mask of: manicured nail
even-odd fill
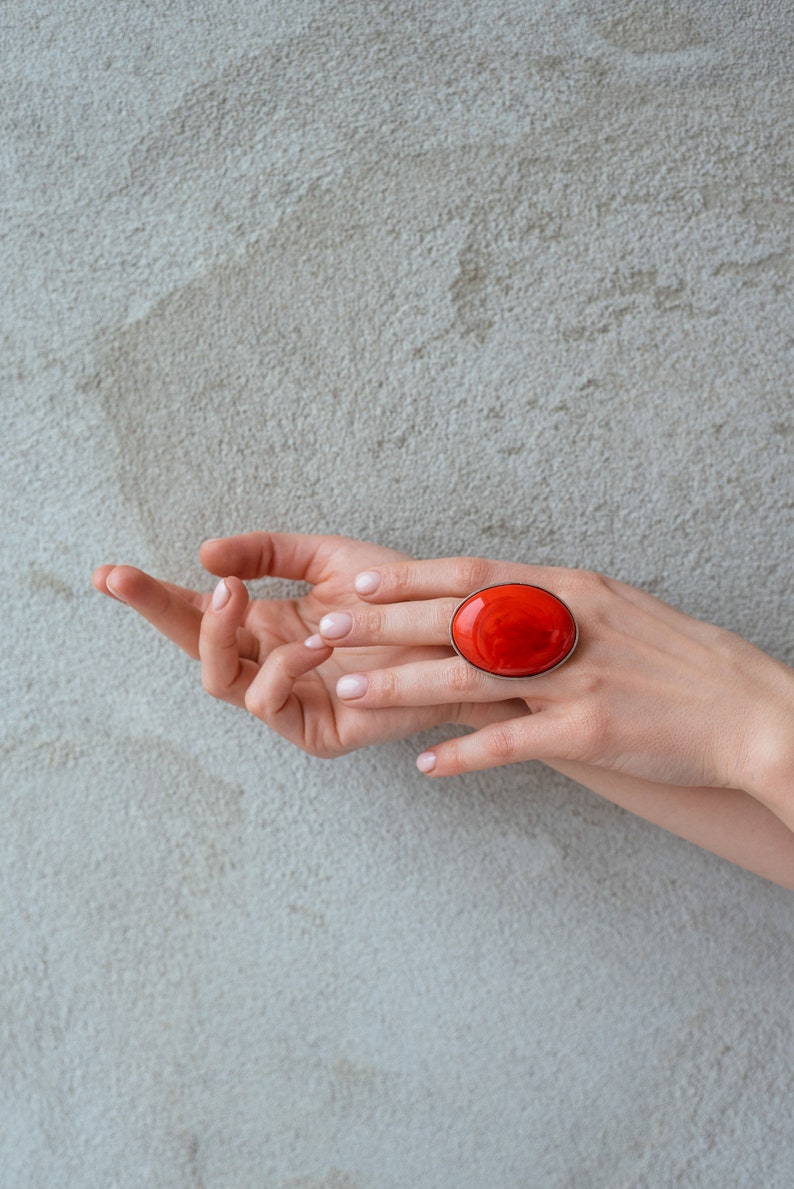
[[[228,601],[231,593],[224,579],[221,579],[216,586],[212,598],[212,606],[215,611],[222,609]]]
[[[429,773],[435,768],[437,760],[435,753],[428,751],[419,755],[416,760],[416,765],[419,770],[424,773]]]
[[[353,620],[351,615],[345,612],[327,614],[323,617],[319,624],[319,629],[323,636],[332,639],[338,639],[348,634],[352,628]]]
[[[357,674],[344,676],[338,680],[336,687],[337,694],[340,698],[348,700],[360,697],[366,692],[369,684],[367,676]]]
[[[314,634],[306,639],[304,642],[305,647],[316,650],[326,647],[325,642],[319,634]]]
[[[375,592],[380,584],[381,580],[381,576],[378,572],[369,571],[361,573],[357,576],[354,582],[354,587],[357,592],[361,594],[371,594]]]

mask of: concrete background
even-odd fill
[[[792,896],[667,835],[531,764],[430,784],[412,763],[428,736],[325,763],[302,755],[243,714],[206,698],[193,665],[89,585],[94,565],[123,559],[184,583],[202,582],[196,549],[204,537],[257,528],[348,533],[428,556],[463,553],[593,567],[637,584],[792,661],[792,216],[794,212],[794,13],[789,3],[476,0],[472,3],[19,1],[2,14],[3,587],[0,1007],[0,1181],[4,1187],[351,1189],[792,1185]]]

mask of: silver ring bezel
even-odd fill
[[[528,681],[547,676],[566,664],[576,650],[580,636],[578,621],[570,607],[557,593],[536,583],[518,582],[509,582],[493,583],[477,589],[467,595],[456,605],[450,618],[449,631],[450,643],[454,651],[467,664],[474,669],[502,681]],[[463,605],[476,595],[485,591],[506,586],[524,586],[544,592],[559,602],[570,615],[574,625],[575,635],[570,649],[562,659],[550,667],[540,672],[523,676],[515,676],[499,674],[475,664],[464,656],[456,644],[453,635],[453,625],[456,615]]]

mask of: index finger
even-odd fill
[[[209,572],[221,577],[233,575],[245,580],[253,580],[265,577],[274,577],[304,581],[314,584],[320,581],[327,559],[327,546],[335,539],[324,535],[259,532],[253,532],[225,538],[212,539],[204,542],[200,549],[200,561]]]
[[[359,574],[354,581],[354,588],[360,597],[373,603],[433,599],[453,596],[461,599],[490,585],[512,582],[524,582],[546,587],[550,584],[560,585],[560,576],[571,572],[552,567],[535,566],[513,562],[492,561],[476,557],[454,557],[432,560],[400,562],[384,566],[378,566]]]

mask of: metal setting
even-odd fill
[[[512,681],[529,681],[552,673],[564,665],[571,657],[575,651],[580,637],[578,621],[567,603],[556,593],[532,583],[518,582],[508,582],[506,583],[494,583],[477,589],[466,596],[456,605],[451,616],[449,632],[451,645],[456,654],[473,668],[499,680]],[[494,589],[501,586],[523,586],[542,591],[550,596],[563,606],[570,616],[574,627],[574,640],[569,650],[562,659],[555,664],[540,672],[524,676],[502,675],[475,664],[462,654],[456,643],[453,633],[453,626],[456,616],[463,605],[476,595],[484,591]]]

